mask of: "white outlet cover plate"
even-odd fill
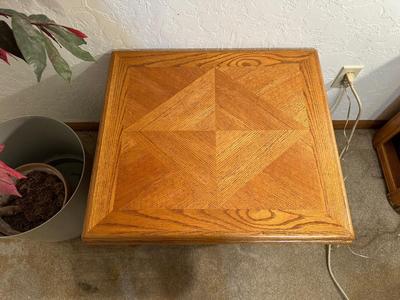
[[[356,78],[364,66],[360,65],[349,65],[347,66],[343,66],[335,78],[331,85],[331,88],[338,88],[343,87],[342,82],[344,77],[346,73],[354,73],[354,78]]]

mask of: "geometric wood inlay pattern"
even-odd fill
[[[317,53],[312,50],[278,50],[274,51],[224,51],[114,52],[93,177],[83,239],[89,242],[124,242],[128,243],[155,242],[232,242],[289,240],[333,242],[348,242],[354,238],[328,109],[321,79]]]

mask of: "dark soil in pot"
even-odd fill
[[[4,221],[8,223],[13,229],[23,232],[35,228],[49,219],[54,215],[62,208],[65,195],[65,190],[63,182],[56,176],[42,171],[33,171],[27,174],[27,178],[18,180],[16,187],[22,196],[20,197],[12,196],[7,205],[16,205],[20,207],[21,211],[15,215],[3,217]]]

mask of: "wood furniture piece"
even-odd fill
[[[388,190],[388,199],[392,206],[400,213],[400,112],[384,125],[374,136],[373,143],[378,155]]]
[[[268,51],[121,51],[113,53],[105,105],[102,119],[83,236],[84,241],[92,243],[195,243],[289,241],[349,242],[354,238],[329,110],[327,104],[317,52],[313,50],[274,50]]]

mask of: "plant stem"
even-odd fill
[[[20,233],[19,231],[15,230],[7,223],[1,218],[0,219],[0,232],[5,235],[12,235]]]
[[[5,195],[1,196],[0,197],[0,207],[7,205],[11,197],[8,196],[8,197]]]
[[[12,205],[8,206],[0,207],[0,216],[7,216],[14,215],[21,211],[22,210],[21,207],[20,207],[16,205]]]

